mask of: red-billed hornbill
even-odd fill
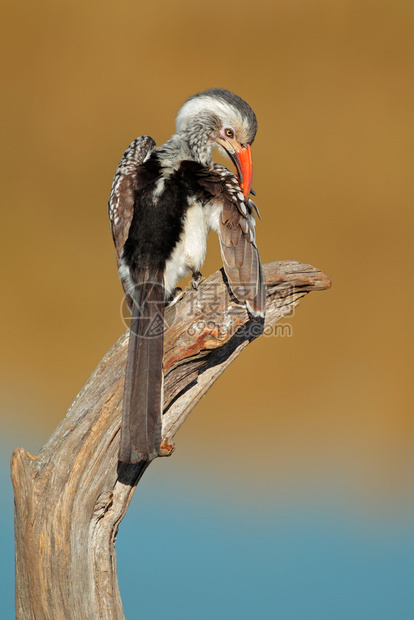
[[[170,299],[179,280],[191,271],[195,289],[201,276],[200,271],[205,258],[208,233],[212,229],[218,232],[224,268],[231,290],[239,301],[244,302],[253,317],[263,317],[265,304],[265,283],[255,240],[254,203],[249,199],[252,174],[251,146],[257,130],[255,113],[244,100],[226,90],[211,89],[190,97],[180,109],[176,119],[176,132],[169,141],[157,148],[154,140],[148,136],[138,137],[126,150],[116,171],[109,200],[109,215],[120,275],[127,300],[132,312],[124,394],[119,460],[128,463],[150,460],[158,455],[161,441],[163,386],[163,329],[156,326],[156,321],[163,317],[165,302]],[[237,177],[226,168],[212,162],[212,150],[216,146],[228,155],[236,167]]]

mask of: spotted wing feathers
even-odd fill
[[[246,199],[242,192],[236,176],[226,168],[217,164],[213,164],[209,167],[210,173],[206,170],[201,183],[221,206],[218,229],[223,265],[232,291],[239,301],[245,301],[249,309],[254,316],[264,316],[266,287],[263,271],[255,239],[255,218],[253,212],[258,210],[251,199]]]
[[[108,209],[112,234],[115,246],[118,265],[119,266],[122,250],[127,239],[133,215],[134,203],[136,186],[137,172],[138,167],[146,160],[155,148],[156,144],[154,140],[148,136],[141,136],[132,142],[123,155],[115,173],[108,203]]]

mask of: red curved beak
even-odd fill
[[[238,161],[235,161],[240,187],[242,188],[244,196],[248,198],[250,193],[252,178],[252,156],[250,146],[242,147],[236,151],[235,158]]]

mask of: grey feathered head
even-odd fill
[[[243,99],[227,90],[221,89],[210,89],[189,97],[179,111],[176,120],[177,133],[187,132],[193,124],[204,124],[206,129],[212,131],[219,131],[220,126],[227,126],[233,129],[235,137],[237,136],[239,142],[244,145],[250,145],[254,140],[257,130],[257,122],[256,117],[252,109]]]
[[[176,130],[178,134],[183,136],[195,160],[207,165],[211,160],[213,146],[217,146],[232,159],[237,169],[240,183],[244,187],[244,191],[250,192],[251,172],[251,159],[250,146],[254,139],[257,131],[257,122],[255,114],[249,105],[241,98],[227,90],[221,89],[210,89],[190,97],[180,109],[176,118]]]

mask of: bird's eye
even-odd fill
[[[232,138],[234,137],[234,133],[232,129],[228,128],[226,129],[225,130],[225,134],[228,138]]]

